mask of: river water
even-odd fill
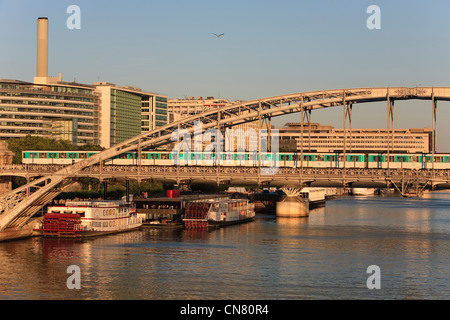
[[[175,231],[147,229],[86,240],[64,240],[36,238],[0,243],[0,299],[57,299],[210,300],[233,300],[376,299],[450,299],[450,192],[432,192],[419,199],[381,196],[365,197],[344,196],[327,202],[326,207],[312,210],[308,218],[279,218],[269,215],[258,215],[254,222],[204,232],[183,230]],[[73,274],[68,272],[68,266],[79,266],[80,289],[68,289],[67,281]],[[376,281],[381,288],[369,289],[366,281],[374,274],[366,269],[371,265],[379,266]]]

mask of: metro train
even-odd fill
[[[330,168],[344,168],[344,153],[325,153],[303,152],[303,163],[300,153],[287,153],[283,152],[275,153],[235,152],[230,154],[222,153],[220,159],[215,159],[214,154],[198,152],[180,153],[178,163],[175,159],[176,155],[169,151],[142,151],[140,160],[137,152],[124,153],[103,162],[107,165],[173,165],[177,163],[181,165],[204,166],[214,166],[218,165],[227,166],[265,166],[290,167],[307,167]],[[432,164],[433,154],[390,154],[388,159],[387,153],[347,153],[345,157],[345,168],[387,168],[389,159],[389,168],[430,169],[445,169],[450,168],[450,154],[434,154],[434,165]],[[22,152],[22,163],[27,164],[72,164],[91,156],[101,151],[60,151],[38,150],[28,150]]]

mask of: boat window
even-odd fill
[[[76,213],[80,215],[80,217],[85,217],[85,211],[76,211]]]

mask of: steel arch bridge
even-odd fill
[[[301,123],[310,122],[312,110],[344,106],[344,133],[347,118],[351,127],[353,104],[383,101],[387,101],[387,123],[393,137],[392,133],[394,122],[394,101],[416,99],[432,101],[433,141],[435,138],[437,101],[450,101],[450,87],[377,87],[375,88],[363,88],[328,90],[295,93],[242,102],[209,110],[199,114],[193,115],[151,131],[142,134],[114,146],[84,160],[68,166],[54,173],[35,180],[4,195],[0,199],[0,232],[8,228],[20,229],[26,224],[30,217],[62,191],[67,186],[71,184],[70,178],[83,169],[103,162],[111,158],[130,151],[140,151],[154,148],[171,143],[172,133],[177,130],[182,130],[190,134],[194,133],[196,121],[202,121],[202,133],[210,128],[224,129],[249,122],[257,121],[261,127],[263,120],[292,113],[301,113]]]

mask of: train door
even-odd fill
[[[383,155],[382,153],[378,153],[378,155],[375,155],[373,159],[373,161],[376,161],[376,166],[378,169],[382,169],[383,167]]]

